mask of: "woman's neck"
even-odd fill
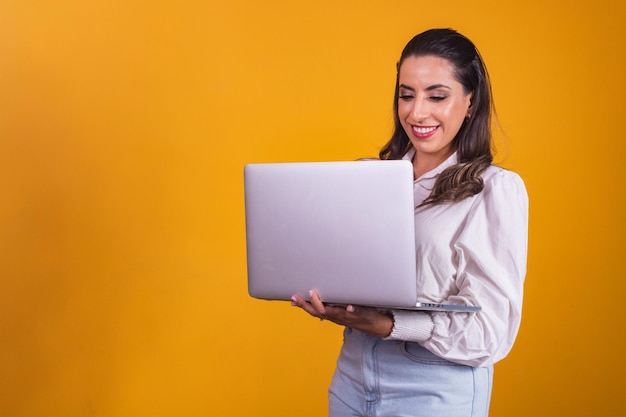
[[[414,180],[419,178],[426,173],[434,169],[450,157],[454,152],[452,149],[451,151],[441,154],[427,154],[415,152],[412,159],[414,175]]]

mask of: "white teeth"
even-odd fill
[[[414,127],[414,130],[419,134],[426,134],[431,132],[435,130],[437,128],[435,127]]]

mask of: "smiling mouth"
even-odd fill
[[[414,134],[417,138],[425,138],[429,137],[434,134],[434,133],[438,128],[438,126],[430,127],[424,127],[412,126],[412,130]]]

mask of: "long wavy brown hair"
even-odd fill
[[[451,145],[457,153],[458,163],[445,169],[438,177],[429,196],[420,206],[456,202],[481,192],[483,188],[483,181],[481,175],[493,162],[492,148],[491,119],[494,111],[489,77],[482,58],[475,46],[469,39],[452,29],[431,29],[415,36],[405,47],[398,62],[394,100],[394,130],[391,138],[380,151],[378,158],[388,160],[401,159],[410,148],[411,143],[399,120],[398,111],[399,89],[399,70],[405,59],[409,57],[434,56],[445,59],[453,65],[455,78],[462,84],[465,93],[473,93],[471,104],[471,117],[466,118]]]

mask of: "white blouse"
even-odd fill
[[[492,165],[482,175],[485,184],[482,192],[456,203],[416,208],[415,217],[418,285],[423,302],[481,305],[482,310],[475,313],[448,313],[393,310],[394,328],[388,339],[417,342],[433,353],[450,361],[471,366],[488,366],[505,357],[511,349],[520,325],[524,279],[526,272],[528,225],[528,196],[522,179],[515,173]],[[456,152],[438,167],[414,181],[414,195],[416,207],[428,196],[439,173],[457,162]],[[410,159],[415,150],[411,150],[403,159]]]

